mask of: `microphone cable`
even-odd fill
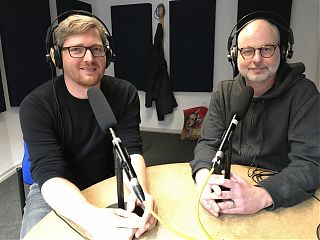
[[[177,230],[170,225],[163,221],[151,208],[147,203],[146,201],[143,201],[143,203],[146,208],[151,214],[151,215],[157,219],[159,223],[160,223],[167,228],[177,235],[184,239],[189,240],[196,240],[196,238],[191,237]],[[79,235],[86,240],[92,240],[90,239],[92,238],[88,237],[79,230],[76,228],[79,227],[81,228],[78,224],[77,227],[73,226],[73,225],[70,220],[67,219],[59,214],[53,209],[53,211],[57,217],[58,217],[65,223],[75,232]],[[212,240],[211,236],[209,239]],[[86,233],[89,234],[90,236],[90,233]],[[85,231],[84,228],[83,230]]]
[[[159,215],[156,214],[147,203],[145,200],[143,203],[146,208],[151,214],[153,217],[157,219],[159,223],[160,223],[168,229],[170,230],[177,235],[184,239],[191,240],[196,240],[196,238],[191,237],[177,230],[173,227],[162,220]],[[209,239],[211,240],[211,238]]]
[[[258,166],[256,162],[255,161],[256,156],[251,163],[251,164],[248,169],[247,174],[247,176],[251,178],[254,182],[258,184],[258,183],[266,178],[267,178],[274,175],[278,174],[279,172],[271,170],[260,168]]]
[[[241,144],[245,145],[251,149],[251,150],[254,154],[253,160],[252,160],[250,165],[247,171],[247,176],[249,177],[257,184],[261,181],[271,176],[275,175],[279,173],[278,171],[270,170],[272,169],[267,169],[259,167],[256,161],[256,160],[259,155],[255,149],[248,143],[244,142]]]
[[[200,214],[200,201],[203,191],[209,180],[209,179],[214,172],[215,170],[215,164],[213,164],[213,166],[210,170],[204,182],[204,183],[200,189],[201,189],[198,195],[197,202],[196,212],[197,220],[198,225],[204,234],[206,235],[207,239],[212,240],[214,240],[214,238],[212,238],[203,225],[201,221]],[[216,166],[218,166],[217,164]]]
[[[79,235],[84,239],[86,240],[90,240],[92,239],[86,236],[76,229],[76,227],[72,226],[72,224],[68,222],[71,220],[68,220],[64,217],[59,214],[53,209],[53,211],[56,215],[57,216],[65,223],[75,232]]]
[[[54,70],[54,64],[50,61],[48,61],[49,65],[50,65],[51,75],[51,81],[54,98],[57,106],[58,113],[58,117],[60,121],[62,133],[60,137],[61,137],[60,141],[62,149],[64,148],[64,141],[65,133],[64,126],[62,118],[62,113],[59,102],[58,97],[57,90],[55,86],[56,80],[59,76],[58,77],[57,74]],[[56,76],[54,76],[55,74]]]
[[[143,203],[145,207],[151,214],[151,215],[157,219],[159,223],[160,223],[168,229],[177,235],[184,239],[189,240],[196,240],[196,238],[192,237],[189,236],[177,230],[173,227],[162,220],[159,215],[156,214],[151,208],[146,201],[141,202]],[[65,223],[75,232],[79,235],[86,240],[90,240],[91,238],[85,235],[89,234],[89,235],[91,234],[87,232],[83,229],[87,234],[84,234],[79,230],[76,228],[78,227],[82,228],[78,225],[76,223],[77,227],[72,224],[70,220],[64,217],[59,214],[53,209],[53,211],[57,217],[58,217]],[[208,234],[207,236],[209,240],[213,240]]]

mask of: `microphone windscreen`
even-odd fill
[[[103,132],[107,133],[109,128],[117,125],[117,121],[111,108],[107,100],[102,92],[98,87],[95,86],[90,88],[87,92],[88,98],[96,119],[99,125]]]
[[[245,86],[239,95],[236,102],[231,111],[232,115],[237,115],[237,117],[239,121],[243,119],[244,119],[250,105],[251,101],[253,97],[254,92],[253,88],[249,86]]]

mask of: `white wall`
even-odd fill
[[[293,0],[291,20],[291,26],[293,30],[295,40],[294,49],[294,55],[290,62],[301,61],[305,63],[307,68],[306,73],[309,79],[315,81],[319,89],[320,75],[319,77],[320,53],[320,35],[319,16],[320,4],[318,0]],[[9,103],[5,73],[2,56],[1,43],[0,44],[0,65],[7,106],[7,111],[0,114],[0,150],[1,154],[0,165],[0,181],[5,177],[12,172],[16,165],[20,163],[23,155],[23,145],[21,132],[18,117],[18,108],[10,108]],[[200,93],[176,92],[174,93],[179,106],[175,109],[173,113],[165,116],[165,121],[158,121],[155,108],[144,108],[145,97],[145,92],[139,92],[141,104],[141,128],[145,130],[173,132],[180,133],[183,123],[183,109],[203,105],[208,105],[211,93]],[[213,81],[214,85],[221,80],[232,78],[232,70],[230,65],[226,58],[226,42],[232,28],[236,22],[237,6],[237,0],[216,0],[216,9],[214,67]],[[169,66],[170,57],[169,46],[169,0],[164,1],[152,0],[147,1],[141,0],[81,0],[90,3],[93,7],[93,13],[103,20],[111,31],[111,17],[110,6],[114,5],[144,3],[151,3],[153,11],[160,2],[165,5],[166,13],[164,23],[164,46],[165,56]],[[55,4],[55,0],[49,0],[50,4],[52,18],[56,17]],[[113,63],[106,71],[106,73],[113,76],[114,74]],[[153,18],[153,36],[157,24],[157,20]],[[197,26],[190,26],[191,30]]]
[[[7,111],[3,113],[0,113],[0,151],[1,155],[0,162],[0,182],[14,172],[16,166],[21,162],[23,155],[23,146],[22,135],[19,122],[18,108],[10,108],[8,93],[4,66],[2,50],[1,43],[1,37],[0,39],[0,64],[2,83],[4,91],[5,98]]]
[[[306,69],[305,73],[308,78],[316,83],[319,89],[319,83],[320,79],[319,72],[319,68],[320,64],[319,59],[319,53],[320,43],[319,30],[320,26],[319,21],[319,16],[320,0],[308,0],[304,1],[296,0],[292,0],[291,26],[294,36],[294,51],[293,58],[288,62],[302,62],[306,65]]]
[[[291,25],[294,35],[295,41],[293,58],[289,62],[303,61],[306,65],[306,73],[308,78],[316,82],[319,89],[319,51],[314,51],[319,48],[319,0],[309,0],[303,1],[297,0],[293,0],[292,7]],[[232,68],[226,57],[227,53],[226,49],[227,39],[232,29],[236,22],[238,0],[216,0],[216,11],[214,61],[214,65],[213,82],[214,86],[221,80],[232,78]],[[141,107],[141,120],[142,118],[141,128],[146,130],[172,132],[180,132],[183,125],[183,109],[203,105],[207,106],[210,99],[210,93],[179,92],[174,92],[178,105],[172,114],[165,115],[165,121],[158,121],[155,107],[149,108],[145,108],[145,92],[139,91]],[[96,0],[92,1],[86,0],[81,1],[93,4],[93,13],[103,20],[112,32],[110,6],[117,5],[144,3],[151,3],[153,12],[159,3],[163,3],[165,7],[166,11],[164,22],[164,47],[165,57],[168,63],[168,68],[170,67],[169,36],[169,1],[149,0],[150,1],[142,0],[108,0]],[[113,64],[112,63],[105,73],[114,76]],[[153,37],[158,21],[153,18]],[[190,26],[192,31],[196,26]]]
[[[211,94],[212,93],[198,92],[175,92],[174,94],[178,104],[173,113],[165,115],[165,121],[158,121],[155,107],[149,108],[145,108],[145,92],[139,91],[141,110],[141,130],[147,130],[178,133],[181,131],[183,123],[183,109],[185,109],[197,106],[208,106]],[[217,10],[216,17],[216,29],[215,50],[214,57],[215,61],[214,70],[214,84],[223,79],[230,79],[232,76],[232,69],[226,58],[226,39],[236,21],[237,5],[237,0],[231,0],[225,1],[221,0],[217,0],[216,6]],[[164,52],[168,65],[169,73],[170,71],[169,32],[169,1],[149,0],[128,0],[124,1],[118,0],[111,0],[107,1],[103,0],[96,0],[92,1],[88,0],[81,0],[84,2],[91,3],[93,7],[93,13],[101,19],[106,24],[110,31],[112,31],[111,22],[111,12],[110,7],[114,5],[119,5],[143,3],[151,3],[153,11],[154,11],[159,3],[163,3],[166,11],[164,22]],[[112,63],[106,71],[107,74],[114,76],[114,69]],[[153,18],[153,37],[157,26],[158,20]],[[192,28],[197,26],[191,26],[190,32],[192,32]],[[226,19],[226,14],[232,16],[227,18]]]
[[[142,129],[157,129],[160,131],[173,132],[180,133],[182,128],[184,119],[183,110],[186,109],[198,106],[208,106],[209,104],[211,93],[205,92],[175,92],[174,94],[178,104],[178,106],[172,114],[165,115],[165,121],[158,121],[155,107],[151,108],[144,108],[145,98],[145,92],[140,91],[139,93],[141,104],[141,117],[142,121],[141,126]],[[215,31],[214,62],[213,82],[214,87],[218,81],[232,78],[232,69],[226,57],[226,39],[236,21],[237,4],[237,0],[230,0],[226,1],[222,0],[216,0],[216,14]],[[164,38],[164,49],[169,71],[170,71],[169,44],[170,40],[169,35],[169,3],[168,0],[166,6],[165,24],[164,29],[165,33]],[[153,8],[154,10],[160,1],[153,1]],[[157,20],[153,18],[154,25],[153,29],[156,29]],[[225,12],[229,12],[231,17],[225,18]],[[191,26],[190,32],[196,26]]]

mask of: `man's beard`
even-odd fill
[[[101,76],[97,76],[97,77],[90,79],[90,80],[82,78],[83,77],[75,79],[75,82],[79,85],[85,87],[89,87],[94,86],[101,81],[102,77]]]
[[[254,74],[249,72],[251,71],[247,69],[249,68],[243,68],[239,67],[239,70],[240,73],[246,80],[254,82],[262,82],[272,78],[275,76],[277,71],[280,64],[280,60],[275,62],[264,70],[262,73],[258,74]],[[239,66],[239,64],[237,65]]]

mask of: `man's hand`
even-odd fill
[[[215,181],[215,184],[224,186],[230,189],[230,191],[222,191],[220,198],[227,200],[217,203],[220,209],[220,213],[235,214],[252,214],[258,212],[263,209],[269,206],[273,203],[272,199],[268,192],[264,189],[260,187],[254,186],[250,184],[240,176],[232,172],[229,179],[219,179]],[[216,194],[213,193],[213,197],[219,197],[214,195]]]
[[[223,175],[211,175],[205,187],[201,196],[201,202],[202,206],[214,216],[218,217],[220,213],[233,214],[252,214],[257,212],[271,205],[272,205],[272,200],[270,195],[265,189],[251,185],[248,182],[238,175],[234,173],[230,173],[230,179],[224,179]],[[209,170],[203,171],[205,169],[202,169],[197,172],[196,179],[198,190],[202,187]],[[221,191],[220,185],[230,189],[229,191]],[[216,202],[217,199],[222,199],[222,202]]]
[[[217,188],[215,189],[220,190],[220,186],[213,186],[207,183],[204,187],[202,194],[201,193],[203,186],[209,173],[209,169],[201,169],[197,171],[195,178],[197,185],[197,190],[199,195],[200,193],[201,195],[200,202],[203,207],[209,212],[213,215],[217,217],[219,216],[219,208],[212,196],[212,187]],[[211,178],[215,175],[213,175],[209,178]],[[209,179],[208,183],[211,180]]]
[[[142,218],[144,225],[135,231],[135,236],[136,238],[140,237],[143,233],[150,230],[156,226],[157,220],[152,216],[150,212],[147,211],[147,209],[144,209],[144,212],[141,218]],[[143,207],[143,206],[137,198],[134,193],[130,193],[128,197],[127,206],[127,211],[132,212],[133,212],[136,206],[138,206]],[[154,200],[152,196],[145,192],[145,200],[149,207],[150,207],[156,214],[158,210]]]
[[[144,226],[144,220],[135,214],[122,209],[112,208],[97,208],[96,210],[92,211],[88,217],[88,222],[86,228],[91,235],[92,239],[97,240],[107,239],[126,240],[132,240],[137,230]]]

